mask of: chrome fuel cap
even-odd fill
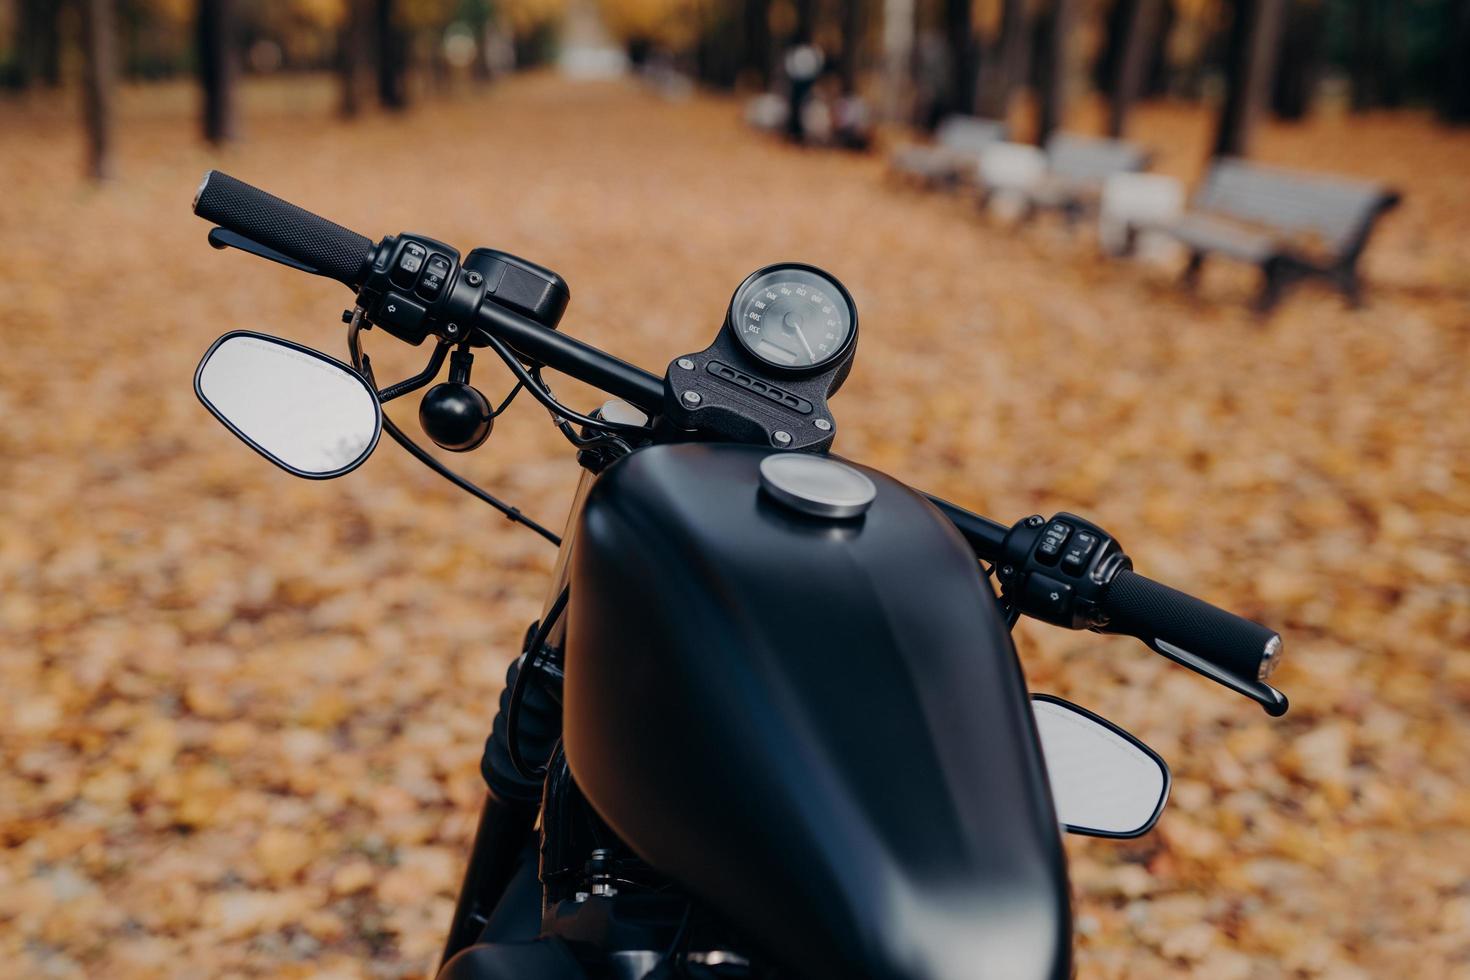
[[[876,496],[876,486],[866,475],[852,467],[821,456],[793,453],[774,453],[762,459],[760,464],[761,486],[775,499],[788,507],[809,515],[832,518],[848,518],[861,515],[869,508]]]

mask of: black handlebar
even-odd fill
[[[1286,712],[1287,699],[1265,683],[1281,658],[1281,637],[1273,630],[1124,568],[1113,576],[1100,603],[1107,620],[1102,631],[1132,636],[1144,642],[1157,652],[1256,699],[1274,716]]]
[[[440,339],[483,344],[482,332],[524,358],[574,377],[637,405],[651,417],[660,414],[665,393],[663,379],[555,330],[555,321],[539,322],[500,297],[485,273],[473,268],[460,276],[457,250],[427,239],[387,238],[378,247],[369,239],[224,173],[210,170],[200,185],[194,201],[194,213],[247,240],[242,243],[216,231],[217,245],[264,246],[247,250],[339,281],[359,291],[359,300],[391,334],[415,344],[426,338],[424,301],[431,302],[444,324]],[[1072,629],[1089,628],[1136,637],[1159,653],[1261,703],[1272,716],[1287,711],[1286,697],[1265,683],[1280,654],[1281,637],[1269,629],[1131,571],[1127,556],[1103,530],[1073,515],[1060,514],[1049,522],[1037,515],[1008,528],[931,495],[930,499],[951,520],[980,559],[996,563],[1003,593],[1016,610]],[[438,278],[426,297],[430,274]]]
[[[373,247],[370,239],[219,171],[212,170],[206,174],[196,193],[193,209],[197,215],[304,264],[316,272],[355,288],[362,284],[365,263]]]

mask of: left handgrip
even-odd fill
[[[283,254],[353,288],[360,287],[373,244],[370,239],[222,172],[211,170],[203,178],[195,197],[193,210],[197,215]]]

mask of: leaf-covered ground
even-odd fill
[[[978,217],[966,201],[887,187],[880,161],[797,151],[745,132],[730,101],[664,102],[631,86],[531,78],[348,126],[330,120],[330,89],[275,84],[251,90],[243,143],[217,154],[195,142],[187,89],[136,90],[125,97],[119,182],[97,190],[75,179],[80,149],[68,103],[0,105],[0,270],[0,847],[0,974],[17,976],[410,975],[428,971],[441,941],[481,789],[476,764],[506,660],[538,606],[552,551],[384,444],[363,470],[334,483],[294,481],[239,445],[195,403],[191,374],[207,343],[231,327],[261,328],[339,353],[342,288],[207,245],[187,205],[202,170],[217,165],[373,236],[403,228],[519,253],[563,272],[574,288],[565,330],[654,369],[707,341],[739,279],[768,261],[796,258],[830,268],[851,288],[863,315],[860,361],[836,404],[840,451],[1000,519],[1067,509],[1094,516],[1126,542],[1141,570],[1284,629],[1290,658],[1277,677],[1295,707],[1281,722],[1126,640],[1022,626],[1019,641],[1032,687],[1069,696],[1137,731],[1174,765],[1174,801],[1154,834],[1132,844],[1071,840],[1082,977],[1470,977],[1470,271],[1470,139],[1413,116],[1326,119],[1261,134],[1262,159],[1388,179],[1408,195],[1368,250],[1369,306],[1352,312],[1326,291],[1302,289],[1267,323],[1244,308],[1255,281],[1245,269],[1211,269],[1196,299],[1177,290],[1170,271],[1102,260],[1089,240],[1048,222],[1018,233]],[[572,457],[539,410],[522,399],[464,470],[545,522],[558,523],[576,479]],[[1136,135],[1160,149],[1163,170],[1190,177],[1207,143],[1209,118],[1189,108],[1143,111]],[[371,337],[382,374],[412,374],[424,353]],[[485,360],[475,377],[489,392],[506,388],[504,372]],[[589,406],[593,394],[568,383],[558,390]]]

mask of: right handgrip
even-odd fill
[[[1103,631],[1134,636],[1162,654],[1258,701],[1273,716],[1286,712],[1286,698],[1265,682],[1281,657],[1281,636],[1268,628],[1126,569],[1113,576],[1102,604],[1108,621]]]
[[[204,218],[313,268],[321,274],[355,288],[361,285],[365,266],[373,245],[370,239],[219,171],[211,170],[205,176],[196,194],[193,212]]]

